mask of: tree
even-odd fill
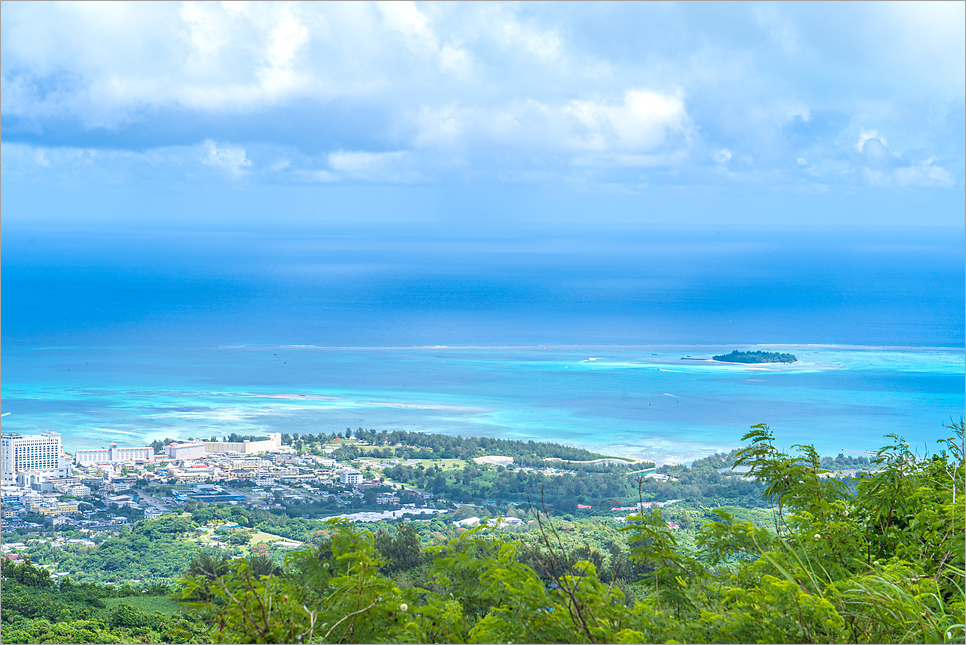
[[[36,567],[32,565],[29,557],[24,557],[24,561],[18,564],[6,559],[0,559],[0,577],[11,579],[27,587],[44,588],[49,588],[53,583],[51,577],[50,571],[41,567]]]
[[[380,554],[387,562],[385,570],[391,572],[411,569],[419,566],[424,560],[421,551],[422,545],[418,535],[410,522],[399,525],[396,536],[392,537],[387,532],[381,532],[375,535],[375,545]]]

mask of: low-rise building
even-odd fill
[[[150,447],[120,447],[115,443],[110,443],[107,448],[76,450],[75,455],[75,460],[78,465],[85,466],[100,463],[109,463],[113,464],[121,462],[152,461],[154,457],[154,449]]]
[[[37,514],[50,516],[61,515],[75,514],[79,512],[78,506],[76,502],[58,502],[60,503],[50,504],[38,505],[31,508],[31,512],[37,513]]]
[[[118,493],[122,491],[131,489],[134,483],[136,483],[136,479],[132,478],[117,478],[109,480],[109,481],[106,487],[107,490],[114,493]]]

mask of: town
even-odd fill
[[[122,447],[113,442],[104,448],[78,450],[71,456],[64,451],[60,434],[51,431],[36,435],[5,434],[2,439],[2,532],[33,532],[49,527],[76,528],[86,537],[143,518],[155,518],[196,503],[238,505],[269,512],[294,511],[295,515],[314,518],[343,517],[355,521],[393,520],[408,515],[432,515],[463,506],[503,505],[506,499],[480,499],[462,490],[448,498],[440,475],[448,473],[464,484],[481,471],[509,472],[516,476],[571,477],[584,473],[561,467],[568,461],[559,457],[522,459],[501,455],[483,454],[465,459],[452,457],[452,450],[437,454],[422,446],[389,441],[393,437],[354,437],[348,431],[314,441],[278,433],[232,441],[156,441],[152,446]],[[612,470],[630,470],[633,460],[596,459],[577,463]],[[670,475],[654,472],[654,464],[644,462],[643,476],[666,482]],[[635,510],[618,497],[603,504],[617,512]],[[602,504],[575,503],[570,510],[589,510]]]

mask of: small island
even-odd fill
[[[772,352],[755,351],[743,352],[735,350],[732,353],[724,355],[716,355],[712,357],[714,361],[733,363],[753,364],[770,363],[794,363],[798,360],[793,354]]]

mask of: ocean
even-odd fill
[[[556,441],[609,453],[679,463],[738,446],[749,425],[768,422],[782,446],[811,442],[824,454],[865,454],[885,444],[884,434],[899,433],[924,454],[964,412],[964,260],[962,231],[832,231],[786,232],[665,230],[551,236],[544,232],[472,238],[421,231],[330,229],[87,229],[22,226],[5,228],[2,243],[2,376],[3,432],[60,431],[68,451],[107,444],[138,445],[162,437],[188,438],[278,432],[314,433],[365,427]],[[699,360],[734,349],[762,349],[795,353],[795,365],[737,366]]]

